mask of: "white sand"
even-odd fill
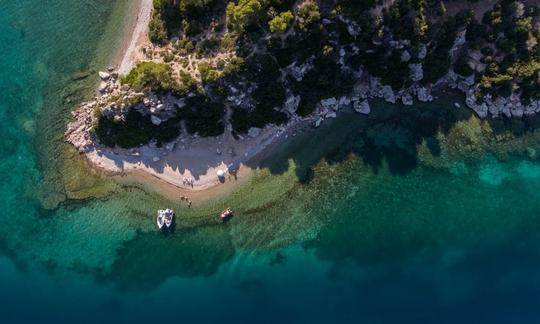
[[[228,180],[231,176],[231,171],[238,170],[237,175],[242,176],[249,171],[257,168],[261,156],[275,144],[288,137],[291,132],[303,123],[291,122],[288,127],[280,128],[271,126],[264,128],[258,137],[252,138],[247,137],[241,140],[237,140],[227,131],[218,137],[208,138],[194,137],[184,134],[177,138],[172,149],[171,144],[167,144],[160,148],[152,147],[148,145],[135,149],[112,149],[100,146],[96,146],[86,154],[88,161],[99,169],[116,173],[128,172],[133,170],[142,171],[176,187],[192,191],[198,191],[208,189],[222,183],[217,175],[217,170],[223,170],[225,174],[224,180]],[[184,179],[193,179],[193,186],[184,182]],[[155,157],[159,157],[159,161],[154,161]]]
[[[121,74],[127,74],[132,68],[136,62],[144,58],[141,48],[149,44],[148,33],[148,27],[153,7],[152,0],[140,0],[137,16],[136,24],[130,36],[130,41],[118,68],[118,72]]]

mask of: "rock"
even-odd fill
[[[424,102],[432,101],[433,99],[433,98],[429,93],[429,92],[426,88],[422,87],[417,90],[417,97],[419,101]]]
[[[253,127],[251,127],[248,131],[248,136],[252,138],[259,136],[262,130],[261,128]]]
[[[411,58],[411,57],[410,53],[406,50],[404,50],[401,54],[400,58],[401,62],[408,62]]]
[[[475,75],[473,74],[471,75],[464,80],[464,81],[467,85],[472,86],[475,84]]]
[[[159,126],[162,122],[162,120],[158,117],[154,115],[150,115],[151,121],[154,125]]]
[[[402,96],[401,98],[403,105],[408,106],[413,105],[413,99],[411,95],[407,93],[403,95]]]
[[[461,107],[459,103],[455,102],[454,105],[456,108],[460,108]]]
[[[152,159],[153,162],[157,162],[160,161],[160,157],[156,156],[155,155]]]
[[[291,96],[293,95],[289,96],[285,102],[284,106],[285,110],[291,113],[291,114],[295,113],[296,110],[299,104],[301,97],[299,96]]]
[[[477,106],[476,103],[476,97],[475,99],[474,95],[471,95],[466,97],[465,103],[468,108],[473,109]]]
[[[370,107],[367,99],[362,101],[355,101],[353,105],[354,110],[362,114],[369,114],[370,112]]]
[[[98,71],[100,72],[98,73],[100,78],[101,78],[101,80],[105,81],[109,79],[110,78],[110,74],[106,72],[102,71]]]
[[[347,21],[347,30],[350,35],[354,37],[356,37],[360,34],[361,30],[360,26],[353,21]]]
[[[336,112],[332,112],[334,111],[328,113],[324,116],[327,118],[336,118],[337,116]]]
[[[217,147],[216,152],[217,155],[221,155],[222,153],[222,151],[218,148]]]
[[[319,127],[322,123],[323,122],[323,118],[321,117],[320,117],[315,121],[314,125],[315,127]]]
[[[487,117],[488,113],[488,107],[485,102],[480,105],[478,105],[474,108],[473,109],[477,114],[479,118],[483,119]]]
[[[175,142],[171,142],[171,143],[166,144],[165,148],[170,152],[172,152],[174,150],[176,142],[175,144]]]
[[[106,92],[108,88],[108,84],[106,82],[102,81],[101,81],[98,89],[100,93],[104,93]]]
[[[425,44],[421,43],[419,46],[418,51],[418,56],[417,54],[418,59],[419,59],[423,60],[427,55],[427,46]]]
[[[458,32],[454,41],[454,43],[452,47],[449,51],[449,55],[452,61],[454,60],[457,54],[465,43],[466,41],[465,37],[466,31],[466,29],[462,30],[463,31]]]
[[[338,102],[338,107],[341,108],[349,106],[351,102],[351,100],[350,98],[346,96],[341,96]]]
[[[421,63],[418,63],[414,64],[410,64],[408,65],[409,69],[409,76],[411,80],[415,82],[419,81],[423,79],[423,70],[422,65]]]
[[[384,99],[386,101],[393,104],[396,102],[395,96],[391,86],[390,86],[387,85],[382,88],[381,92]]]
[[[334,109],[335,106],[337,106],[337,101],[335,97],[331,97],[331,98],[324,99],[320,101],[320,104],[323,108],[328,109]]]

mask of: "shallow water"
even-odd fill
[[[495,133],[490,123],[480,123],[466,111],[451,111],[453,99],[396,110],[375,102],[373,115],[368,118],[348,113],[318,129],[295,137],[269,159],[251,181],[228,196],[189,208],[165,201],[154,193],[147,193],[136,187],[122,187],[91,173],[73,150],[62,144],[62,134],[71,105],[88,95],[96,81],[95,71],[107,65],[105,47],[117,44],[121,13],[127,6],[127,2],[54,0],[43,3],[27,0],[0,5],[0,41],[8,45],[0,54],[0,173],[1,177],[0,224],[0,319],[1,323],[48,321],[63,322],[149,322],[161,317],[175,321],[420,323],[529,323],[538,321],[540,246],[540,165],[535,152],[540,148],[538,134]],[[180,214],[175,232],[165,236],[154,229],[154,211],[166,203]],[[227,205],[234,206],[238,215],[224,225],[214,214]]]

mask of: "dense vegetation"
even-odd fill
[[[154,10],[150,26],[150,39],[157,44],[166,44],[172,40],[172,50],[163,57],[163,63],[141,62],[121,81],[138,90],[150,90],[182,96],[191,93],[178,116],[186,121],[187,132],[212,137],[223,132],[226,106],[231,108],[230,121],[236,133],[245,133],[252,127],[285,123],[289,116],[283,107],[288,95],[299,95],[301,99],[296,113],[303,116],[311,113],[322,99],[348,94],[359,77],[359,71],[366,71],[396,91],[416,84],[429,87],[452,70],[462,77],[473,77],[480,85],[477,97],[489,94],[493,97],[519,94],[525,103],[540,98],[540,41],[539,9],[529,2],[501,0],[495,4],[481,0],[396,0],[379,9],[381,15],[373,15],[372,10],[383,1],[331,0],[154,0]],[[185,72],[172,72],[169,62],[177,61],[187,65],[186,54],[204,59],[195,63],[200,80],[195,80]],[[226,61],[212,60],[217,52],[234,52],[234,57]],[[300,67],[309,65],[299,78],[290,73],[291,67]],[[486,6],[490,7],[481,18],[474,13]],[[463,43],[454,51],[455,43],[462,35]],[[238,92],[248,99],[240,101]],[[412,67],[421,71],[415,75]]]
[[[110,119],[103,115],[98,116],[97,120],[97,124],[94,129],[99,142],[110,147],[133,148],[146,144],[152,140],[156,140],[158,146],[161,146],[161,143],[171,141],[179,135],[178,119],[174,118],[167,121],[158,126],[151,123],[150,116],[144,116],[134,109],[127,109],[124,120],[118,120]]]

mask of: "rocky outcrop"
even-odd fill
[[[420,63],[413,63],[415,64],[410,64],[408,65],[409,69],[409,76],[412,81],[417,82],[423,79],[423,71],[422,64]]]
[[[367,99],[364,100],[357,100],[353,101],[353,107],[356,112],[363,114],[369,114],[370,112],[370,106]]]

